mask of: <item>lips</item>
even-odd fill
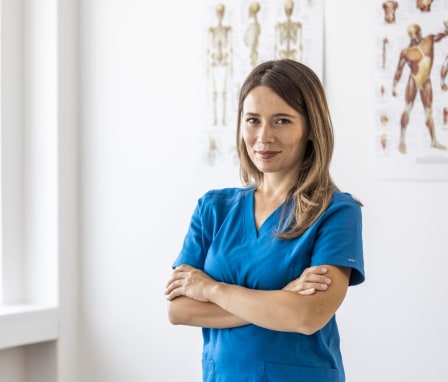
[[[266,160],[270,159],[274,157],[281,152],[277,151],[256,151],[256,153],[261,159]]]

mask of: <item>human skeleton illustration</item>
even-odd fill
[[[249,25],[246,30],[244,41],[246,45],[250,50],[250,61],[252,68],[257,64],[258,56],[258,50],[259,36],[261,31],[261,27],[258,21],[257,15],[260,10],[260,3],[256,2],[252,2],[249,6],[249,18],[253,20]]]
[[[224,127],[226,124],[226,111],[227,91],[229,79],[232,75],[232,62],[233,58],[232,37],[232,27],[223,25],[223,21],[225,10],[224,4],[218,4],[216,7],[216,14],[218,22],[216,26],[210,27],[208,31],[208,46],[207,53],[208,59],[207,68],[211,79],[212,91],[213,113],[213,124],[218,126],[218,106],[220,103],[221,109],[221,122]]]
[[[291,0],[286,0],[284,7],[284,10],[287,17],[286,21],[278,23],[275,28],[275,56],[278,58],[288,58],[300,61],[302,60],[303,47],[302,42],[302,26],[301,22],[295,22],[291,20],[294,7],[294,2]]]

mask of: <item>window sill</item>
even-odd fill
[[[56,340],[58,336],[58,309],[53,306],[45,306],[39,305],[26,304],[22,305],[0,305],[0,350],[8,348],[27,345],[47,341]]]

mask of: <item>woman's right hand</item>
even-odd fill
[[[327,268],[320,266],[313,266],[305,269],[301,275],[297,278],[293,280],[284,287],[283,290],[291,291],[303,295],[311,295],[319,291],[326,291],[331,284],[331,280],[324,275],[328,272]]]

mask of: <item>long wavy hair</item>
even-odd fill
[[[246,79],[241,88],[238,107],[237,134],[237,148],[240,161],[240,177],[245,186],[259,186],[263,181],[263,173],[259,171],[250,158],[241,131],[241,126],[244,100],[251,90],[258,86],[266,86],[271,89],[300,114],[305,117],[310,133],[303,160],[297,163],[299,169],[298,176],[287,197],[287,202],[292,201],[293,209],[292,215],[285,216],[285,208],[280,226],[285,227],[277,232],[277,236],[283,239],[291,239],[299,236],[318,219],[328,206],[337,187],[332,181],[329,170],[334,144],[334,139],[332,123],[324,89],[317,75],[308,67],[296,61],[288,59],[282,59],[264,62],[253,69]],[[284,203],[285,207],[290,203]]]

